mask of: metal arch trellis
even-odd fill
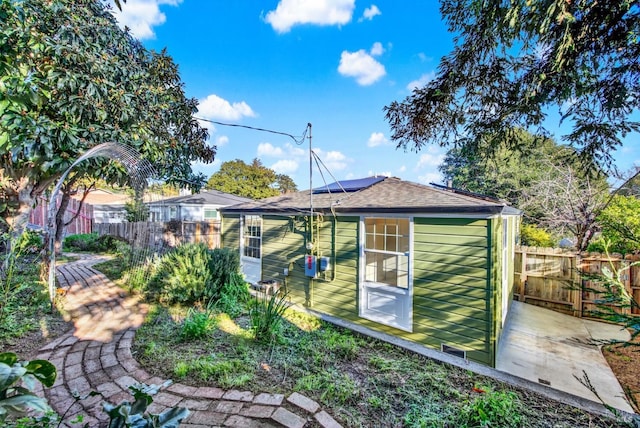
[[[90,158],[102,157],[106,157],[120,162],[126,169],[130,177],[130,183],[136,192],[144,190],[147,186],[148,180],[157,177],[156,171],[149,161],[141,158],[139,153],[131,147],[123,144],[112,142],[100,144],[89,150],[77,159],[61,176],[51,194],[47,213],[48,217],[47,232],[48,230],[48,248],[50,256],[50,262],[48,276],[48,284],[50,301],[52,306],[54,305],[55,293],[55,273],[56,269],[55,254],[55,238],[57,226],[55,220],[55,216],[57,209],[57,198],[61,188],[68,175],[76,165]]]

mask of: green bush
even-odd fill
[[[555,247],[555,242],[550,233],[543,229],[531,224],[523,224],[520,231],[520,236],[521,244],[525,246],[544,247]]]
[[[224,249],[219,248],[212,250],[210,260],[209,267],[212,277],[211,287],[207,291],[207,299],[217,300],[222,296],[225,285],[233,283],[237,280],[236,276],[240,271],[240,263],[239,252],[224,248]]]
[[[63,244],[64,249],[68,251],[99,252],[97,253],[107,252],[111,253],[116,252],[120,249],[120,240],[114,236],[104,235],[100,236],[96,233],[92,233],[88,234],[77,234],[68,236],[64,239]]]
[[[479,393],[474,399],[469,402],[458,412],[454,426],[467,427],[489,427],[493,426],[508,427],[519,427],[524,426],[525,419],[522,413],[521,404],[516,394],[511,391],[494,391],[489,388],[482,388],[485,392]]]
[[[177,247],[163,256],[160,260],[154,276],[149,282],[147,291],[161,302],[166,303],[182,303],[187,304],[202,301],[205,296],[205,290],[212,288],[212,275],[209,267],[210,253],[206,245],[202,243],[198,244],[185,244]]]
[[[17,247],[17,251],[23,254],[30,253],[37,253],[44,248],[44,240],[42,234],[38,232],[26,230],[20,237]]]
[[[202,338],[208,335],[214,328],[216,324],[215,320],[208,311],[202,311],[191,308],[188,313],[182,324],[181,331],[181,337],[185,340],[193,340]]]

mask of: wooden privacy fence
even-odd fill
[[[138,248],[150,248],[175,247],[184,243],[205,243],[210,249],[219,248],[220,244],[221,220],[199,222],[193,221],[146,222],[102,223],[93,224],[93,231],[101,235],[108,235],[120,237]]]
[[[579,317],[591,317],[598,311],[598,301],[603,299],[604,288],[593,281],[586,279],[582,273],[599,274],[603,272],[603,268],[619,270],[624,268],[621,278],[626,291],[636,302],[640,302],[640,265],[632,265],[633,262],[640,261],[640,256],[629,255],[625,257],[615,254],[608,256],[598,253],[576,253],[560,249],[527,247],[516,247],[514,273],[514,299]],[[614,308],[615,310],[634,315],[640,315],[639,308]]]

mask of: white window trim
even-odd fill
[[[263,225],[263,221],[262,216],[258,215],[248,214],[241,216],[241,240],[240,245],[241,243],[240,253],[241,257],[252,260],[262,260],[262,247]],[[259,240],[260,243],[259,250],[260,257],[254,257],[245,255],[245,221],[246,217],[257,217],[259,220],[260,233]]]

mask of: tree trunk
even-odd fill
[[[54,250],[56,255],[60,255],[62,251],[62,238],[64,233],[65,225],[65,216],[71,197],[69,189],[64,189],[61,193],[61,199],[59,207],[57,209],[55,218],[56,230],[54,238]]]
[[[8,199],[8,205],[5,220],[7,223],[12,239],[17,239],[24,231],[28,223],[31,210],[35,204],[36,198],[33,184],[26,183],[15,188],[5,189]]]

